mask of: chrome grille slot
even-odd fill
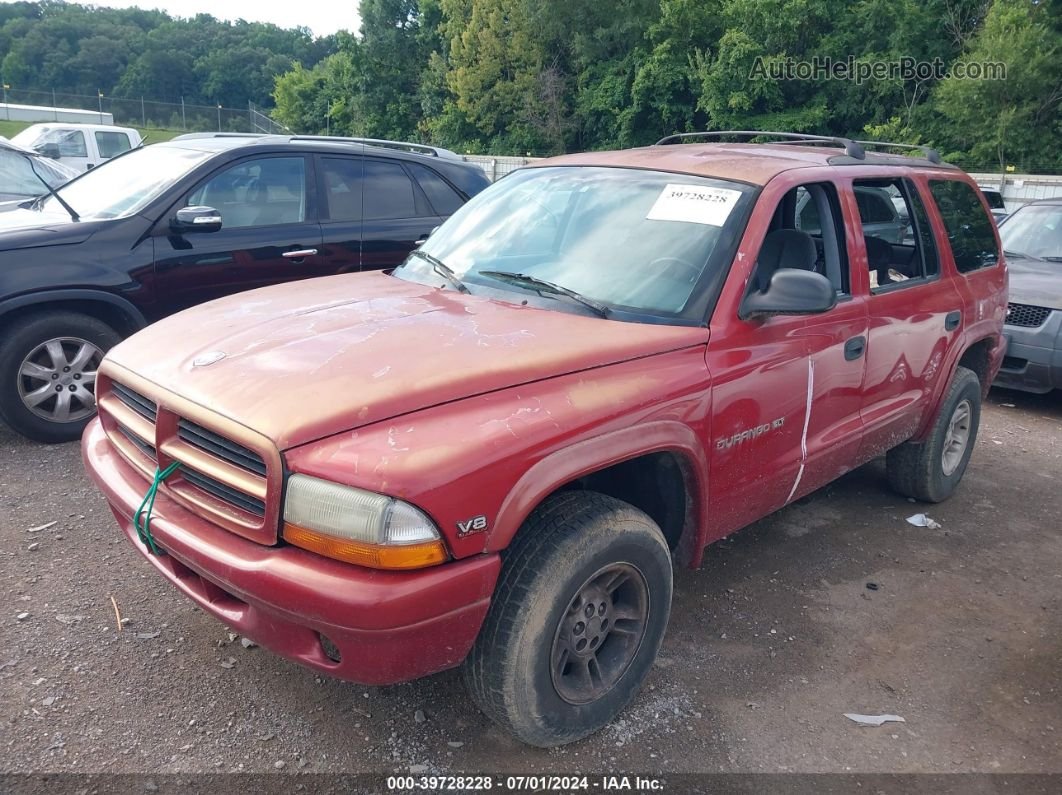
[[[265,502],[228,486],[215,479],[184,466],[180,471],[182,477],[186,482],[235,507],[259,517],[265,517]]]
[[[1044,324],[1052,310],[1042,307],[1016,303],[1009,303],[1005,323],[1009,325],[1032,328],[1038,327]]]
[[[178,423],[178,437],[186,442],[245,470],[264,477],[267,472],[266,464],[258,454],[251,450],[186,419],[181,419]]]
[[[154,424],[157,419],[157,404],[147,398],[117,382],[112,382],[111,387],[113,394],[127,406]]]

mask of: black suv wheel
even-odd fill
[[[0,354],[0,415],[17,431],[34,440],[53,443],[78,439],[96,410],[95,393],[96,372],[104,355],[121,338],[113,329],[93,317],[66,311],[51,311],[14,320],[6,326]]]

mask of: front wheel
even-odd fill
[[[531,515],[507,553],[493,603],[464,669],[465,684],[483,712],[526,743],[546,748],[578,740],[610,722],[638,693],[656,657],[669,617],[672,589],[671,556],[660,529],[647,515],[626,503],[598,493],[581,491],[555,494]]]
[[[96,372],[107,350],[119,341],[120,337],[113,329],[93,317],[66,311],[50,311],[12,321],[4,330],[0,344],[0,414],[15,430],[32,439],[45,442],[58,442],[76,440],[96,411],[95,390]]]
[[[976,441],[981,409],[981,384],[975,373],[965,367],[958,367],[951,384],[928,436],[924,442],[908,442],[889,451],[886,458],[888,478],[894,489],[903,495],[928,502],[940,502],[951,496],[964,475]]]

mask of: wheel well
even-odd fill
[[[6,326],[31,316],[53,311],[68,311],[88,315],[108,325],[123,337],[129,336],[141,328],[141,324],[123,310],[120,306],[103,301],[87,299],[58,299],[25,305],[12,310],[0,316],[0,326]]]
[[[689,562],[694,541],[696,518],[692,469],[683,456],[669,452],[658,452],[632,458],[581,477],[563,485],[555,491],[587,490],[602,493],[631,504],[646,513],[661,529],[670,550],[678,554],[681,563]]]
[[[988,376],[989,374],[991,341],[987,338],[971,345],[963,354],[957,365],[967,368],[976,374],[981,385],[982,397],[986,396],[990,385]]]

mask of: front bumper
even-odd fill
[[[1062,389],[1062,311],[1052,311],[1042,326],[1031,328],[1009,325],[1004,325],[1004,335],[1009,341],[1002,366],[994,382],[998,386],[1038,393],[1045,393],[1055,389]]]
[[[374,686],[407,681],[458,665],[467,655],[485,616],[501,565],[498,555],[486,555],[412,572],[375,571],[335,561],[289,546],[269,547],[241,538],[193,514],[160,492],[150,525],[157,544],[169,554],[156,558],[138,539],[131,519],[148,485],[111,445],[97,419],[90,423],[83,438],[82,455],[86,470],[103,492],[118,523],[138,551],[178,589],[233,630],[281,656],[332,676]]]

